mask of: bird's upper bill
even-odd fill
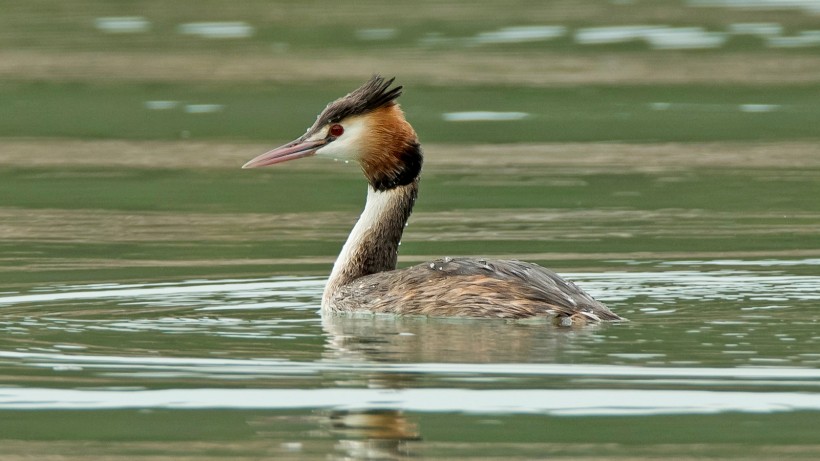
[[[251,168],[265,166],[314,155],[316,151],[330,142],[327,138],[316,140],[304,140],[300,138],[256,157],[244,164],[242,168]]]
[[[251,168],[271,165],[312,155],[320,148],[328,143],[325,139],[310,141],[305,141],[298,139],[258,156],[244,164],[242,168]]]

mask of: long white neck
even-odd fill
[[[414,205],[418,189],[418,178],[409,184],[384,191],[374,190],[372,186],[368,186],[367,201],[363,212],[351,232],[336,261],[324,291],[322,302],[322,309],[328,309],[330,298],[337,289],[363,276],[396,269],[398,248],[404,228]]]

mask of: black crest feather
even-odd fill
[[[345,96],[329,104],[320,115],[314,127],[318,128],[327,124],[337,122],[347,117],[364,114],[393,103],[401,94],[403,86],[390,87],[396,78],[385,79],[379,75],[375,75],[357,89]]]

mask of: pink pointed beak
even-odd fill
[[[252,168],[276,164],[313,155],[318,149],[327,144],[329,140],[323,139],[312,141],[305,141],[298,139],[289,143],[272,150],[256,157],[242,166],[243,169]]]

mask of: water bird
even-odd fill
[[[367,197],[365,207],[336,260],[324,291],[321,304],[323,313],[367,312],[444,317],[506,318],[545,317],[562,326],[623,319],[572,283],[538,265],[522,261],[448,257],[401,269],[396,269],[398,249],[402,235],[417,198],[423,157],[418,137],[396,100],[402,94],[402,86],[392,86],[394,80],[375,75],[356,90],[330,103],[301,137],[250,160],[242,168],[262,167],[316,155],[358,162],[368,183]]]

